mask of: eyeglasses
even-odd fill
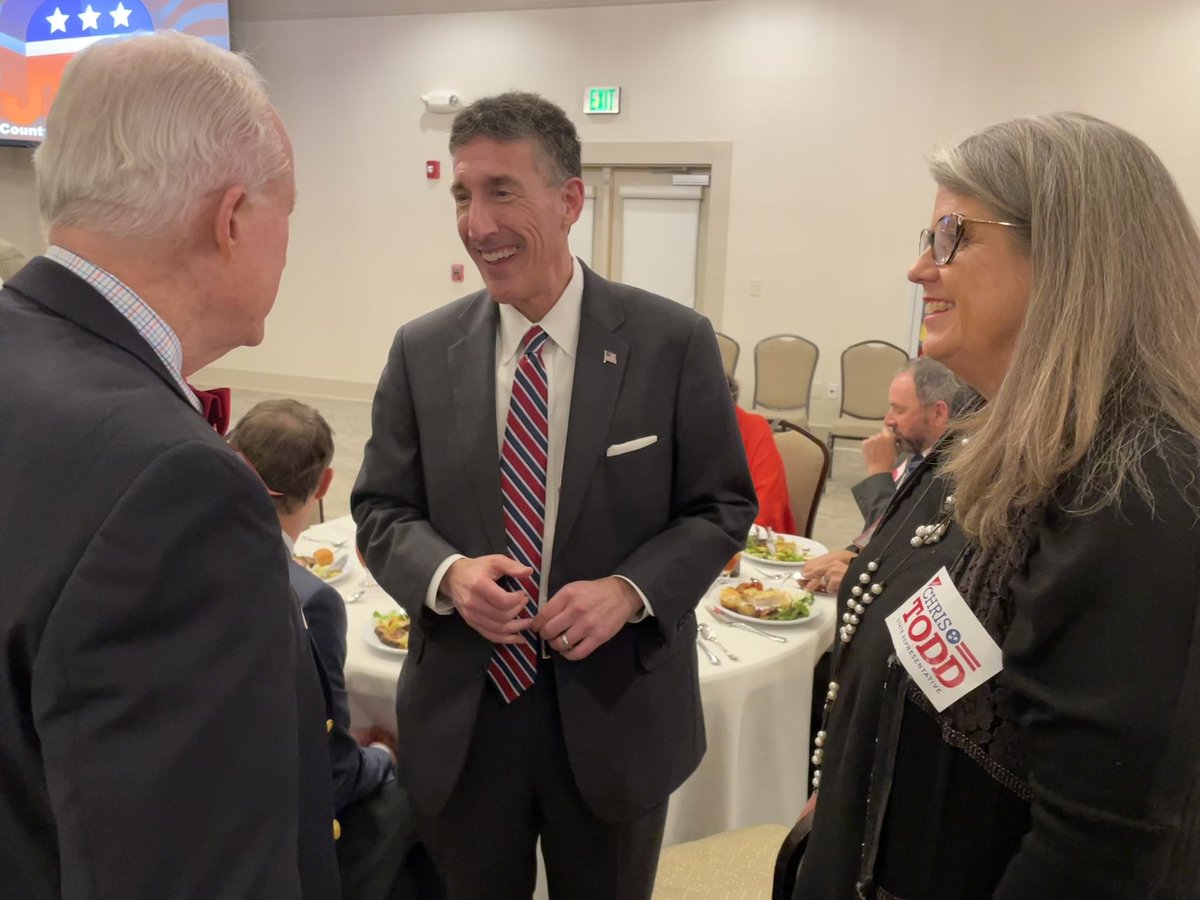
[[[957,213],[951,213],[940,217],[932,230],[927,228],[921,230],[918,248],[919,257],[932,248],[932,261],[939,267],[948,265],[954,258],[962,241],[964,223],[984,224],[1018,228],[1025,227],[1017,223],[969,218]]]

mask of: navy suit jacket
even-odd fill
[[[26,900],[117,898],[191,900],[328,899],[340,894],[332,831],[333,810],[321,695],[299,610],[290,595],[276,515],[257,477],[190,405],[152,349],[125,318],[81,278],[41,257],[4,284],[0,296],[0,543],[10,561],[0,596],[0,887]]]
[[[321,667],[328,690],[327,711],[333,726],[330,735],[330,751],[333,768],[334,800],[337,811],[368,796],[381,784],[392,777],[393,768],[390,755],[380,747],[361,747],[350,733],[350,715],[344,675],[347,621],[344,601],[336,590],[323,582],[295,561],[289,560],[289,578],[307,622],[316,662]]]

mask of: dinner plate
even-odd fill
[[[811,539],[789,534],[776,533],[776,537],[796,543],[798,549],[806,555],[805,561],[778,561],[753,555],[743,550],[742,559],[751,563],[780,568],[799,569],[805,565],[808,559],[827,553],[829,548]],[[755,533],[765,538],[766,533],[756,528]]]
[[[808,624],[820,618],[823,613],[822,605],[814,599],[811,606],[809,615],[801,618],[790,620],[775,620],[759,618],[744,615],[724,607],[717,603],[721,610],[732,619],[749,624],[768,627],[788,627]]]
[[[344,553],[339,556],[335,556],[334,563],[341,563],[341,569],[339,573],[331,577],[324,578],[312,569],[305,566],[308,571],[325,583],[332,585],[341,583],[350,577],[352,572],[349,554]],[[314,547],[309,553],[301,555],[310,556],[320,547]],[[304,566],[303,561],[297,560],[300,565]]]
[[[383,643],[376,634],[374,628],[374,620],[365,623],[365,626],[362,633],[365,642],[370,648],[386,655],[395,656],[405,656],[408,651],[404,649],[393,647]]]

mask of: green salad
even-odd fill
[[[751,557],[782,562],[805,562],[808,557],[798,546],[795,542],[776,537],[773,541],[763,538],[753,532],[748,535],[745,546],[745,553]]]

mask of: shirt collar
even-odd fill
[[[44,254],[46,258],[62,266],[84,280],[129,321],[162,362],[177,385],[194,408],[201,410],[201,404],[182,375],[183,355],[181,342],[173,330],[161,316],[127,285],[114,275],[69,250],[56,245],[50,245]]]
[[[573,358],[577,348],[583,289],[583,276],[581,264],[577,258],[573,258],[572,275],[562,294],[539,324],[557,347]],[[508,364],[520,349],[521,340],[534,324],[510,304],[498,304],[500,317],[500,337],[499,358],[502,363]]]

